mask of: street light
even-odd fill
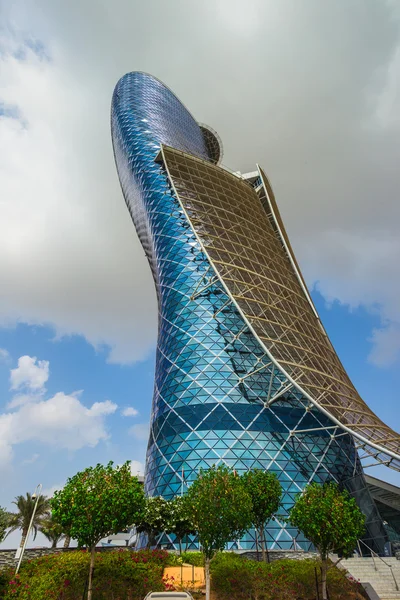
[[[33,522],[41,492],[42,488],[42,484],[38,484],[34,492],[31,496],[32,500],[36,500],[33,510],[29,525],[25,539],[20,553],[18,562],[15,573],[16,574],[18,573],[22,560],[24,552],[26,547]]]

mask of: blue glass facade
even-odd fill
[[[125,199],[152,270],[158,297],[159,323],[154,394],[151,416],[151,429],[146,460],[145,489],[148,495],[161,495],[168,499],[185,491],[201,469],[222,462],[242,473],[253,467],[275,471],[284,489],[282,515],[290,508],[296,495],[308,482],[335,479],[347,487],[367,514],[368,524],[367,543],[380,550],[384,540],[380,518],[367,489],[353,439],[349,434],[332,437],[332,423],[295,390],[281,396],[275,403],[267,405],[272,392],[281,389],[286,377],[277,370],[254,367],[263,364],[264,351],[233,304],[228,299],[178,202],[164,167],[155,160],[163,144],[212,162],[215,157],[209,156],[203,131],[192,116],[171,91],[150,75],[135,71],[122,77],[115,89],[112,104],[112,133],[116,163]],[[310,543],[278,517],[267,526],[266,535],[269,549],[310,548]],[[241,540],[232,540],[232,545],[250,549],[254,547],[254,532],[250,532]],[[161,544],[174,545],[174,539],[164,534]],[[237,381],[246,377],[246,384]]]

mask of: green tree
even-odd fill
[[[201,470],[198,477],[189,489],[187,495],[187,500],[195,529],[204,554],[205,562],[206,590],[206,600],[210,600],[210,561],[217,551],[223,550],[227,542],[241,537],[247,529],[251,526],[252,510],[251,498],[245,489],[241,478],[229,470],[225,465],[214,467],[206,471]]]
[[[365,533],[365,517],[347,491],[342,491],[336,483],[331,482],[321,485],[314,483],[306,487],[302,494],[298,496],[289,514],[289,519],[292,525],[302,531],[306,537],[313,543],[318,550],[321,559],[322,591],[323,600],[327,599],[326,583],[327,565],[329,553],[337,553],[346,558],[351,556],[358,540]]]
[[[33,534],[33,539],[35,539],[42,519],[50,514],[50,502],[46,496],[41,495],[37,498],[32,498],[31,494],[27,492],[26,496],[21,495],[17,496],[13,502],[17,507],[18,511],[10,514],[9,529],[8,534],[21,528],[22,532],[20,547],[22,547],[25,541],[28,531],[29,526],[36,503],[37,502],[36,512],[32,524]]]
[[[9,526],[10,516],[9,514],[5,509],[0,506],[0,543],[5,539],[6,535],[6,531]]]
[[[54,520],[54,516],[49,516],[44,518],[40,522],[39,526],[39,530],[51,543],[51,548],[56,548],[58,543],[64,536],[64,530],[61,524]]]
[[[193,521],[186,496],[178,496],[169,502],[169,512],[168,521],[166,526],[166,530],[171,533],[175,534],[179,542],[179,549],[181,555],[182,553],[182,541],[185,536],[196,533],[193,523]]]
[[[61,524],[63,528],[69,528],[70,536],[77,540],[80,547],[85,546],[89,549],[91,554],[89,574],[88,593],[87,599],[92,600],[93,575],[95,560],[95,547],[100,540],[110,534],[114,534],[135,524],[144,508],[144,494],[143,489],[137,478],[131,475],[129,462],[114,468],[112,461],[105,466],[99,464],[95,467],[90,467],[70,478],[63,489],[55,493],[51,503],[54,519]]]
[[[145,505],[136,526],[138,533],[147,533],[147,548],[149,548],[156,545],[158,536],[166,529],[169,521],[169,502],[160,496],[155,496],[145,498]]]
[[[63,547],[65,548],[69,548],[71,540],[70,529],[70,527],[65,527],[63,528],[64,536],[64,542]]]
[[[243,483],[252,500],[252,523],[257,532],[257,548],[260,541],[262,551],[263,561],[267,558],[269,563],[269,556],[266,548],[265,533],[265,528],[267,524],[279,508],[282,494],[282,489],[280,483],[275,474],[267,471],[256,469],[245,473],[242,477]]]

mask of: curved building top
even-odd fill
[[[176,95],[168,87],[155,77],[145,72],[135,71],[124,75],[118,82],[114,91],[112,103],[112,111],[130,122],[119,123],[125,130],[125,135],[130,132],[137,134],[139,129],[142,133],[149,133],[149,143],[153,144],[155,156],[160,148],[153,143],[156,142],[171,146],[217,164],[222,160],[222,143],[217,133],[207,125],[198,123]]]

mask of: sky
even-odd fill
[[[98,462],[133,460],[132,472],[143,472],[153,382],[157,319],[156,299],[150,272],[123,200],[113,159],[109,121],[111,95],[121,75],[134,69],[149,72],[167,84],[197,118],[217,130],[224,143],[224,163],[233,170],[252,171],[258,162],[268,173],[293,246],[320,315],[353,382],[374,411],[391,426],[400,431],[397,391],[400,383],[400,204],[398,199],[400,144],[400,5],[394,0],[325,0],[204,0],[113,0],[0,0],[0,481],[0,505],[10,508],[14,496],[32,491],[39,482],[49,495],[80,469]],[[400,474],[380,467],[369,473],[400,485]],[[2,545],[16,545],[17,533]]]

